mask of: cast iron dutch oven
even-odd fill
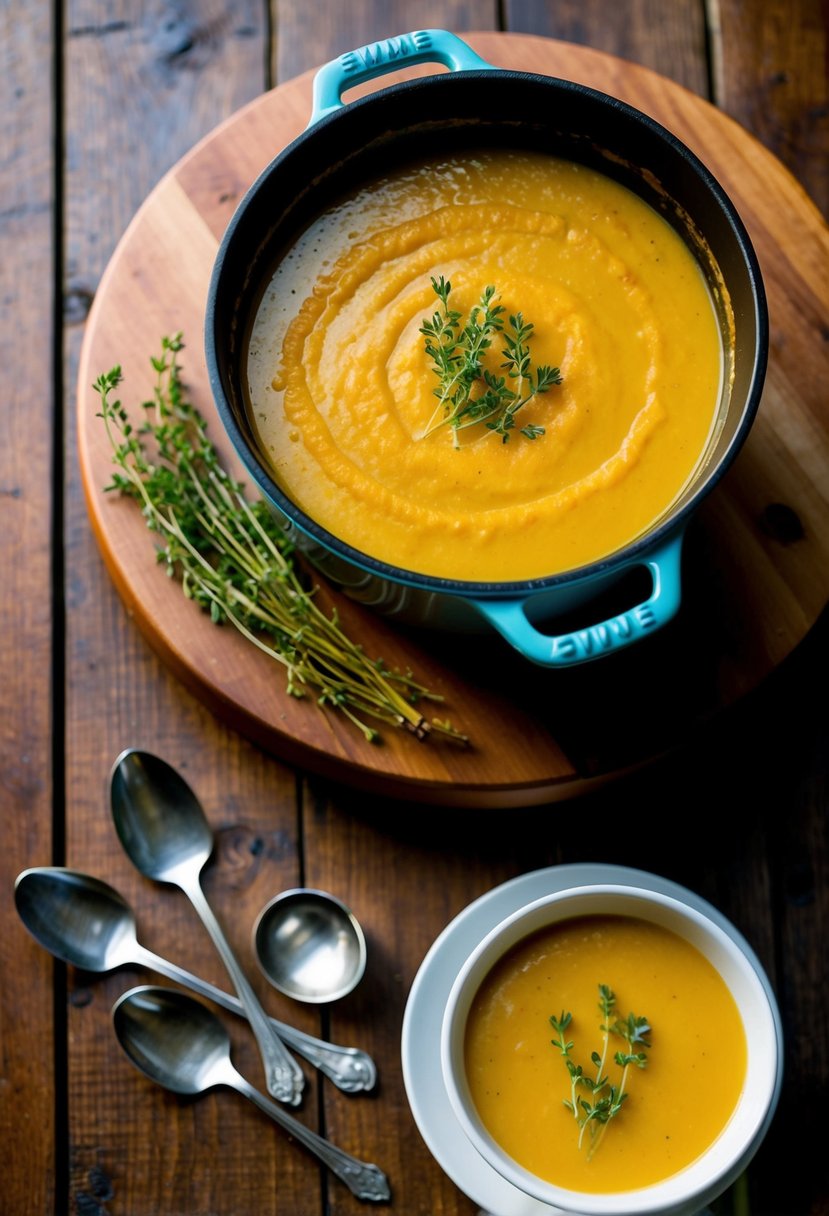
[[[315,78],[313,108],[308,128],[271,162],[243,198],[222,239],[211,279],[206,316],[206,352],[212,392],[232,444],[262,494],[311,561],[353,597],[407,623],[466,631],[491,624],[526,658],[551,668],[583,662],[623,648],[667,623],[679,609],[682,541],[689,517],[727,469],[745,439],[757,411],[766,367],[768,324],[765,296],[755,252],[733,204],[700,160],[672,134],[644,114],[610,96],[566,80],[493,68],[453,33],[426,29],[356,50],[322,67]],[[626,185],[667,218],[695,252],[720,310],[726,361],[719,425],[700,473],[664,518],[641,538],[598,562],[554,576],[517,582],[473,582],[423,576],[375,559],[344,543],[298,509],[272,479],[260,455],[245,413],[245,339],[258,293],[275,262],[314,217],[381,171],[441,152],[502,146],[543,151],[590,166]],[[638,567],[650,576],[644,599],[595,622],[587,607],[626,573]],[[344,105],[342,90],[400,67],[421,62],[440,62],[451,70],[398,84]],[[583,608],[588,624],[556,632],[555,619]],[[732,314],[722,306],[724,282]]]

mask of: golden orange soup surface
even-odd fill
[[[663,218],[625,187],[583,166],[528,152],[490,151],[418,164],[377,181],[316,220],[282,259],[262,298],[249,340],[248,373],[251,421],[277,482],[309,516],[360,551],[405,569],[458,579],[503,581],[550,575],[587,564],[628,544],[659,520],[693,478],[716,426],[723,354],[715,311],[701,271],[685,244]],[[545,427],[546,435],[531,442],[514,433],[507,444],[481,425],[463,432],[458,450],[447,427],[424,434],[436,405],[434,376],[419,327],[438,305],[430,279],[444,275],[452,284],[451,304],[466,315],[487,285],[495,285],[506,316],[519,312],[536,327],[530,346],[533,363],[560,367],[564,382],[522,408],[519,421]],[[497,340],[486,359],[496,374],[503,357]]]

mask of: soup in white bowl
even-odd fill
[[[464,1131],[482,1157],[517,1188],[561,1211],[601,1215],[693,1212],[727,1187],[757,1149],[777,1101],[781,1065],[775,1013],[756,966],[736,940],[695,909],[653,891],[607,886],[576,888],[533,902],[492,930],[468,958],[452,988],[442,1024],[441,1061],[448,1097]],[[618,1109],[606,1120],[588,1113],[603,1102]]]

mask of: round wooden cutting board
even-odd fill
[[[681,744],[703,722],[756,686],[802,639],[827,603],[829,587],[829,409],[829,229],[793,178],[771,154],[716,108],[647,69],[583,48],[527,35],[469,34],[476,51],[495,65],[565,77],[615,95],[653,116],[692,148],[720,180],[744,219],[762,264],[771,314],[771,351],[764,399],[746,447],[689,528],[685,551],[683,607],[675,623],[623,654],[560,673],[530,667],[495,636],[451,637],[406,632],[323,588],[351,635],[392,667],[410,668],[419,680],[446,700],[436,711],[470,736],[466,747],[432,737],[427,743],[388,727],[379,746],[368,743],[345,718],[286,695],[283,671],[231,629],[213,626],[154,562],[154,541],[134,503],[102,492],[114,472],[92,382],[117,363],[123,367],[122,402],[130,409],[152,395],[151,361],[163,335],[184,331],[183,371],[190,398],[208,420],[210,434],[226,462],[234,467],[209,391],[202,344],[203,317],[208,283],[219,239],[244,191],[272,158],[306,126],[311,108],[311,72],[260,97],[214,131],[167,175],[148,198],[120,242],[97,293],[85,336],[79,372],[79,449],[90,518],[110,574],[134,619],[176,674],[220,716],[267,749],[304,769],[381,794],[454,806],[525,806],[569,797]]]

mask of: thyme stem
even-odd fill
[[[434,732],[464,743],[466,739],[450,722],[425,718],[417,703],[443,700],[416,681],[411,672],[390,671],[380,659],[372,660],[342,630],[335,612],[324,614],[302,581],[290,543],[264,502],[249,503],[242,487],[222,468],[201,414],[185,399],[177,355],[184,345],[180,334],[162,340],[161,355],[151,360],[156,376],[152,399],[143,403],[144,423],[137,431],[114,392],[122,380],[120,366],[100,376],[93,386],[102,400],[100,413],[118,470],[106,489],[132,497],[140,507],[148,528],[162,538],[156,557],[181,584],[183,592],[209,614],[216,625],[227,621],[258,649],[285,668],[287,693],[300,698],[313,689],[319,704],[340,711],[370,742],[379,742],[379,733],[365,718],[408,730],[422,739]],[[155,445],[152,456],[147,445],[150,438]]]
[[[627,1018],[612,1020],[617,998],[607,985],[599,984],[599,1009],[601,1014],[602,1050],[591,1054],[591,1060],[595,1068],[595,1077],[588,1076],[581,1065],[572,1060],[573,1042],[565,1040],[565,1033],[572,1021],[572,1013],[563,1011],[559,1019],[552,1015],[549,1020],[557,1035],[552,1041],[564,1059],[570,1079],[570,1097],[563,1103],[573,1114],[579,1127],[578,1148],[582,1148],[589,1128],[587,1160],[591,1160],[606,1134],[608,1123],[619,1114],[628,1095],[626,1089],[630,1065],[645,1069],[647,1062],[646,1052],[640,1048],[651,1048],[646,1036],[650,1035],[651,1029],[646,1019],[630,1013]],[[621,1071],[618,1083],[613,1085],[605,1071],[611,1034],[621,1038],[627,1046],[627,1051],[615,1051],[614,1062]],[[590,1098],[580,1096],[579,1090],[586,1090]]]

